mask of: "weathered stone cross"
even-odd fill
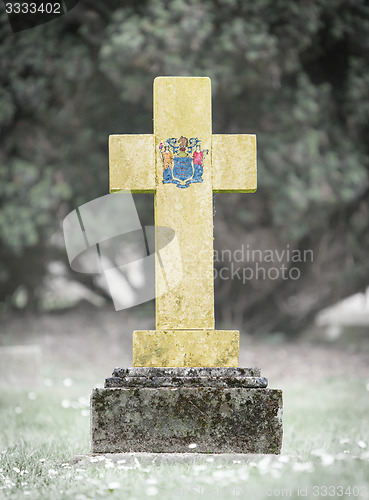
[[[215,331],[213,275],[213,192],[254,192],[257,186],[256,165],[256,135],[212,135],[211,104],[211,83],[209,78],[187,77],[157,77],[154,82],[154,134],[136,135],[111,135],[109,144],[110,156],[110,192],[128,189],[134,192],[155,192],[155,225],[168,227],[174,230],[178,241],[182,262],[183,278],[177,287],[156,298],[156,331],[135,331],[133,339],[133,366],[165,366],[170,367],[199,366],[238,367],[239,331]],[[162,289],[163,273],[156,272],[156,290]],[[156,237],[156,248],[163,248],[160,239],[165,237],[159,232]],[[156,257],[156,270],[160,264]]]

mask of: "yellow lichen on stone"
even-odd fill
[[[256,135],[248,135],[238,134],[236,135],[212,135],[212,142],[213,183],[213,191],[234,192],[255,192],[257,188]]]
[[[109,152],[110,192],[122,190],[130,190],[133,192],[154,192],[156,184],[154,165],[154,136],[151,134],[142,134],[140,135],[110,135],[109,140]]]
[[[134,331],[133,336],[133,367],[152,367],[156,366],[169,367],[237,367],[239,352],[239,332],[227,330],[154,330],[150,331]]]
[[[160,297],[165,294],[175,293],[183,278],[183,273],[181,257],[181,250],[179,246],[176,233],[172,240],[169,239],[167,231],[161,231],[162,228],[157,228],[156,233],[156,240],[160,239],[161,248],[156,244],[156,253],[155,258],[157,259],[155,263],[159,262],[155,269],[156,298]]]

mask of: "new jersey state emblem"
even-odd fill
[[[208,150],[201,150],[201,142],[197,137],[188,139],[187,137],[182,136],[179,138],[170,138],[160,143],[159,148],[163,166],[163,184],[168,184],[173,183],[179,188],[187,188],[192,183],[199,183],[203,182],[203,165],[204,157],[208,154]]]

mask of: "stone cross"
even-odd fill
[[[213,135],[211,113],[211,83],[209,78],[197,77],[159,77],[154,80],[154,133],[138,135],[110,135],[109,142],[110,192],[129,190],[133,192],[152,192],[155,196],[155,225],[168,227],[174,230],[178,241],[182,263],[183,277],[179,285],[156,298],[156,331],[135,331],[133,338],[133,366],[151,366],[175,367],[238,366],[239,331],[215,331],[213,273],[213,192],[255,192],[257,186],[256,163],[256,135]],[[163,273],[156,272],[156,290],[162,289]],[[156,248],[163,248],[163,243],[159,232],[156,237]],[[156,271],[159,269],[159,254],[156,259]]]

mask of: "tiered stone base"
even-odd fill
[[[113,373],[113,377],[106,379],[104,389],[94,389],[91,398],[91,424],[92,452],[97,453],[140,452],[185,453],[193,451],[199,453],[280,453],[282,442],[282,390],[267,389],[267,380],[260,376],[260,370],[248,368],[130,368],[124,369],[116,368]]]

